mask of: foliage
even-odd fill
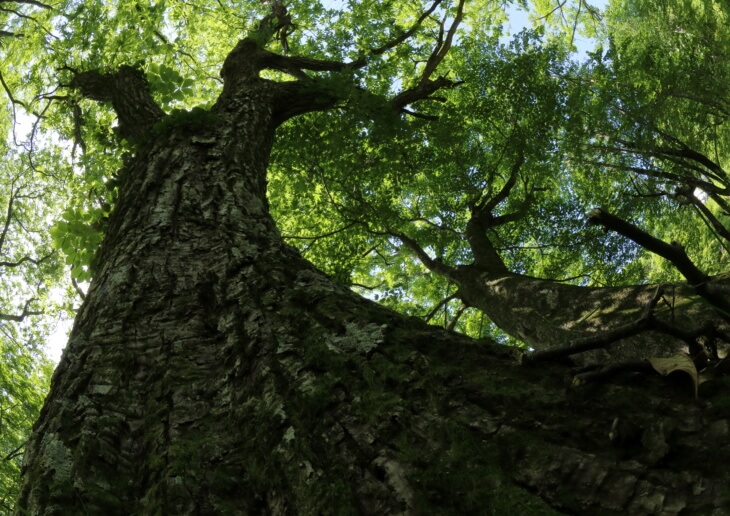
[[[33,424],[38,416],[48,388],[54,365],[41,353],[42,341],[33,343],[33,347],[19,334],[6,324],[0,338],[0,402],[0,511],[10,513],[19,490],[20,470],[24,446]]]

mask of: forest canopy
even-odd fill
[[[223,82],[218,72],[229,51],[244,36],[260,32],[260,20],[278,16],[271,51],[278,55],[350,65],[344,70],[305,69],[307,80],[332,92],[336,107],[292,118],[279,126],[268,170],[268,201],[283,238],[335,281],[396,310],[476,338],[491,338],[516,346],[535,347],[474,302],[455,278],[459,271],[476,270],[492,279],[515,275],[587,288],[688,282],[726,321],[729,314],[715,292],[703,290],[705,278],[727,272],[730,240],[730,177],[724,168],[728,154],[729,5],[715,0],[614,0],[605,5],[538,0],[510,3],[483,0],[385,1],[276,1],[108,2],[19,0],[0,4],[0,80],[5,101],[0,188],[0,351],[0,509],[13,506],[23,446],[47,390],[52,368],[43,345],[59,319],[73,317],[94,275],[97,255],[129,161],[140,144],[118,124],[109,99],[88,97],[80,86],[84,72],[111,73],[127,65],[144,80],[166,116],[152,131],[151,139],[175,126],[207,124]],[[261,75],[280,82],[301,79],[301,70],[275,65]],[[509,35],[508,20],[520,9],[530,13],[530,27]]]

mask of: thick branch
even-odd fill
[[[471,217],[466,227],[466,236],[472,250],[476,266],[480,269],[487,271],[489,275],[496,277],[508,275],[509,271],[488,236],[487,231],[491,228],[517,220],[524,215],[520,212],[516,212],[495,217],[491,212],[509,196],[518,179],[520,169],[525,160],[522,152],[513,166],[510,176],[498,193],[493,197],[477,204],[472,209]]]
[[[275,88],[277,93],[273,103],[274,107],[273,117],[277,126],[288,119],[306,113],[316,111],[324,111],[334,107],[345,97],[336,94],[331,87],[328,87],[327,83],[318,79],[309,79],[305,81],[293,81],[278,83]]]
[[[614,231],[631,240],[640,246],[668,260],[673,264],[692,286],[700,285],[707,280],[707,275],[700,271],[690,259],[681,245],[675,242],[669,244],[652,236],[634,225],[602,209],[595,209],[588,213],[588,223],[600,225],[609,230]]]
[[[473,214],[467,224],[465,234],[471,248],[474,259],[474,265],[479,269],[488,273],[489,277],[501,277],[511,274],[486,233],[490,225],[484,223],[483,217]]]
[[[398,111],[403,111],[406,106],[417,101],[425,99],[430,97],[430,95],[441,89],[450,89],[462,84],[462,81],[452,81],[444,77],[440,77],[435,80],[428,80],[420,82],[417,86],[404,90],[390,100],[390,105]]]
[[[119,130],[122,137],[134,142],[142,141],[150,128],[166,115],[151,96],[147,82],[142,72],[130,66],[125,65],[120,67],[117,72],[104,74],[94,71],[80,72],[75,74],[71,82],[70,87],[79,91],[84,97],[101,102],[111,102],[118,118]]]
[[[612,230],[633,241],[642,247],[670,261],[685,278],[694,291],[713,305],[724,319],[730,320],[730,306],[725,297],[712,294],[707,287],[708,276],[696,267],[680,244],[675,242],[669,244],[652,236],[630,223],[601,209],[594,209],[588,215],[589,223],[601,225],[608,230]]]

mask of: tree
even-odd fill
[[[530,214],[536,199],[571,179],[555,174],[553,149],[561,108],[576,100],[566,97],[561,46],[542,48],[527,34],[510,51],[489,52],[497,37],[473,20],[456,45],[456,29],[468,21],[465,3],[436,1],[416,11],[381,2],[357,6],[340,22],[366,27],[356,44],[340,33],[318,50],[312,39],[294,37],[297,25],[325,14],[316,5],[296,20],[282,2],[267,2],[265,16],[222,58],[222,88],[213,101],[186,111],[164,112],[182,99],[211,92],[165,63],[119,63],[116,48],[185,55],[192,71],[211,76],[207,63],[220,56],[220,46],[201,46],[196,54],[155,26],[165,19],[185,26],[200,5],[166,9],[119,3],[107,33],[94,32],[82,49],[72,25],[108,16],[101,3],[67,14],[69,38],[53,49],[67,94],[47,119],[66,122],[62,130],[81,150],[89,201],[66,212],[52,233],[79,279],[94,276],[27,449],[17,513],[288,513],[492,512],[502,513],[722,511],[728,504],[724,449],[714,445],[728,434],[722,377],[714,382],[720,392],[705,406],[647,375],[628,376],[630,385],[595,383],[580,391],[565,386],[566,364],[554,362],[517,366],[510,349],[485,338],[477,340],[401,315],[354,294],[349,285],[375,263],[321,258],[330,276],[319,271],[283,240],[269,211],[270,202],[282,211],[288,199],[267,198],[267,171],[276,134],[323,140],[312,161],[301,145],[279,147],[272,168],[272,192],[285,192],[287,170],[296,195],[300,166],[322,171],[313,190],[328,201],[310,213],[313,226],[335,213],[353,250],[405,245],[422,264],[458,288],[458,297],[537,349],[565,347],[567,330],[554,325],[587,322],[582,313],[606,302],[607,291],[627,298],[625,312],[607,306],[608,323],[591,321],[608,344],[625,321],[662,324],[656,305],[668,292],[653,285],[599,290],[526,276],[531,268],[558,269],[549,259],[538,265],[518,256],[507,262],[492,238]],[[656,251],[663,248],[605,209],[591,214],[595,222]],[[722,297],[694,286],[680,295],[699,297],[722,313]],[[109,104],[118,121],[115,136],[102,126],[112,117],[91,102]],[[556,193],[543,204],[545,214],[568,202]],[[146,19],[136,38],[125,24],[132,16]],[[468,83],[475,97],[448,103]],[[551,310],[553,332],[533,315]],[[414,268],[413,258],[400,254],[394,265]],[[415,70],[394,58],[400,54],[417,60]],[[669,259],[681,267],[683,253],[669,251]],[[102,165],[122,163],[114,178]],[[92,245],[103,231],[102,247],[93,253]],[[369,25],[361,22],[365,15],[378,15]]]

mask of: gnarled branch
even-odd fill
[[[95,70],[75,73],[69,87],[79,91],[84,97],[101,102],[111,102],[118,118],[120,135],[133,142],[139,142],[143,140],[149,129],[166,115],[163,110],[157,105],[149,91],[149,87],[142,71],[127,65],[123,65],[116,72],[103,74]]]

